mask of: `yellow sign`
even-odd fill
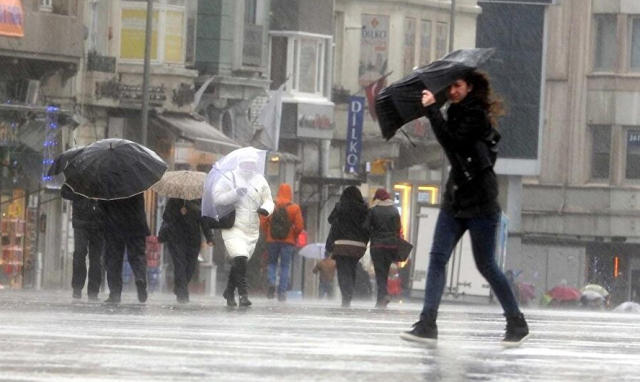
[[[24,37],[24,15],[21,0],[0,0],[0,35],[19,37]]]
[[[120,59],[125,59],[144,60],[146,20],[146,9],[126,9],[122,9],[121,24],[120,55]],[[151,60],[158,60],[158,33],[159,11],[153,11],[153,26],[151,42]]]

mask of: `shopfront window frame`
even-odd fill
[[[589,125],[591,137],[590,154],[590,179],[597,182],[608,182],[611,178],[612,145],[612,125]],[[609,140],[608,145],[608,153],[600,150],[596,151],[596,147],[600,142],[600,137],[596,137],[597,132],[605,131],[603,130],[608,130],[608,136]],[[606,176],[600,176],[599,171],[596,175],[596,160],[602,160],[604,154],[608,154],[607,163],[607,172]]]
[[[629,159],[630,155],[629,144],[629,139],[630,134],[638,134],[638,139],[640,139],[640,126],[626,126],[624,130],[624,137],[625,141],[624,150],[625,154],[624,159],[624,178],[626,183],[633,184],[640,184],[640,170],[638,170],[639,173],[637,178],[635,177],[629,177]],[[636,155],[640,162],[640,150]],[[640,149],[640,141],[636,141],[639,142],[639,147]],[[640,163],[639,165],[636,167],[640,167]]]

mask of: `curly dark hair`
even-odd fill
[[[485,73],[473,70],[461,78],[464,82],[473,87],[469,95],[473,97],[480,102],[485,109],[489,111],[489,115],[492,125],[496,126],[497,122],[496,118],[505,114],[505,108],[502,99],[494,95],[490,83],[488,75]]]

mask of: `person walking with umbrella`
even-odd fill
[[[235,211],[235,220],[232,227],[227,229],[222,229],[221,234],[228,253],[232,261],[227,287],[223,294],[228,306],[236,306],[235,295],[236,287],[240,297],[239,306],[248,306],[252,304],[248,297],[248,289],[246,276],[248,259],[252,256],[259,238],[260,228],[259,215],[268,216],[274,211],[274,205],[270,188],[265,178],[258,170],[258,150],[247,148],[234,151],[220,161],[226,162],[216,167],[217,163],[211,171],[215,172],[228,167],[230,162],[234,170],[223,172],[216,183],[211,185],[212,190],[211,199],[220,210],[222,206],[233,206],[229,211]]]
[[[390,301],[390,299],[387,289],[387,282],[389,275],[390,266],[396,259],[398,247],[398,240],[400,237],[402,228],[399,213],[393,202],[387,190],[381,188],[376,191],[372,203],[372,207],[369,211],[366,223],[368,229],[371,235],[371,256],[376,277],[377,289],[377,298],[376,307],[385,309]]]
[[[160,180],[167,169],[166,163],[153,151],[137,143],[123,139],[110,138],[94,142],[72,156],[63,170],[66,179],[65,183],[73,192],[86,197],[99,200],[104,213],[105,249],[105,264],[110,295],[106,303],[120,303],[122,288],[122,273],[125,250],[134,275],[139,301],[144,303],[147,299],[147,266],[145,248],[145,239],[150,233],[146,218],[144,197],[142,193]]]
[[[496,234],[499,226],[501,210],[498,201],[498,183],[493,169],[497,156],[497,144],[501,136],[495,129],[495,118],[502,113],[501,101],[493,98],[489,81],[485,75],[475,70],[467,73],[450,85],[447,92],[450,103],[446,120],[442,115],[433,93],[427,90],[422,91],[422,105],[438,140],[451,164],[451,168],[435,230],[433,244],[430,255],[423,309],[420,318],[411,331],[402,333],[401,337],[405,340],[426,343],[436,343],[438,335],[436,320],[445,282],[445,268],[455,246],[466,231],[470,232],[474,257],[478,270],[489,283],[503,309],[507,321],[506,334],[502,342],[503,346],[518,346],[529,337],[528,325],[518,305],[507,279],[495,262]]]
[[[354,186],[349,186],[343,192],[339,201],[335,206],[328,219],[331,228],[326,244],[326,250],[331,253],[336,262],[338,281],[342,296],[342,307],[349,307],[354,294],[354,287],[356,282],[357,266],[364,254],[369,240],[369,232],[364,225],[368,215],[368,208],[359,189]]]
[[[304,228],[304,223],[300,206],[292,202],[293,194],[290,184],[284,183],[280,185],[276,201],[276,206],[274,212],[271,216],[261,218],[261,225],[267,241],[269,258],[268,273],[269,288],[267,294],[267,298],[271,299],[275,296],[278,261],[280,261],[280,277],[277,291],[278,301],[285,301],[287,288],[288,288],[290,267],[295,248],[296,239]]]
[[[207,225],[201,214],[201,199],[190,200],[171,198],[167,202],[163,215],[163,221],[161,229],[162,235],[161,240],[167,244],[174,264],[174,291],[178,303],[189,303],[188,285],[192,278],[196,269],[201,243],[201,230],[204,235],[208,245],[213,246],[214,242],[212,230]]]

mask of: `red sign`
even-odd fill
[[[24,15],[21,0],[0,0],[0,35],[19,37],[24,37]]]

